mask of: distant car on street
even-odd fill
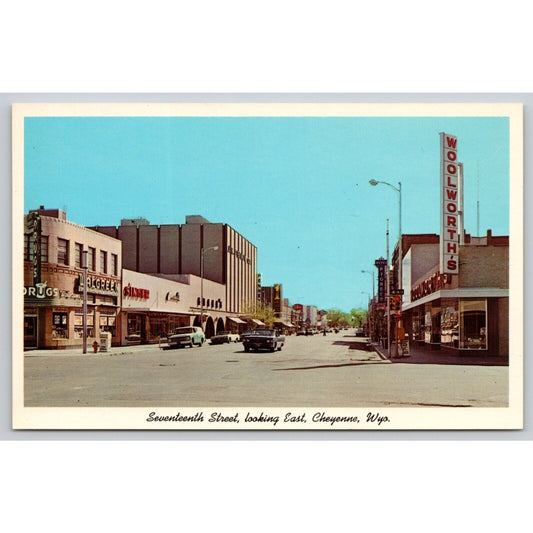
[[[211,337],[210,342],[212,344],[219,344],[235,342],[239,342],[240,338],[239,334],[227,331],[223,331]]]
[[[262,350],[268,350],[272,352],[276,350],[281,350],[285,342],[285,337],[272,329],[257,329],[248,332],[241,336],[245,352]]]
[[[176,328],[173,333],[168,336],[168,344],[167,348],[175,348],[187,346],[195,346],[201,347],[205,341],[205,335],[200,327],[190,326],[184,327]]]
[[[306,335],[306,330],[304,329],[299,329],[296,333],[297,336]]]
[[[355,335],[358,337],[362,337],[364,336],[364,332],[363,328],[359,327],[356,327],[355,330]]]

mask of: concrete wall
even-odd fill
[[[160,228],[160,273],[167,274],[173,274],[181,272],[180,269],[180,260],[179,256],[180,248],[180,225],[162,225]]]

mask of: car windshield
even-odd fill
[[[179,328],[175,329],[174,334],[181,334],[190,333],[194,333],[194,329],[191,327],[181,327],[183,328]]]
[[[218,333],[217,336],[228,335],[231,333],[228,331],[222,331]]]
[[[247,333],[250,335],[265,335],[270,336],[268,335],[273,335],[273,330],[263,329],[257,329],[249,332]]]

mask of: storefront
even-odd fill
[[[484,355],[508,357],[509,314],[508,287],[508,244],[500,239],[496,245],[491,245],[484,242],[459,247],[460,272],[456,275],[443,274],[438,271],[438,266],[434,266],[423,276],[418,278],[405,293],[402,311],[403,321],[410,340],[414,345],[423,346],[429,349],[468,354],[477,353]],[[416,258],[422,257],[413,246],[409,254],[409,262],[404,262],[404,270],[410,267],[414,273],[422,267]],[[429,257],[426,249],[424,257]]]
[[[123,345],[155,343],[179,327],[195,325],[200,326],[200,315],[204,320],[204,330],[208,338],[224,328],[223,299],[225,292],[225,286],[208,280],[203,280],[203,292],[201,279],[192,275],[180,275],[164,277],[150,275],[123,269],[122,308],[120,317],[121,333],[121,341]],[[203,308],[200,294],[204,293]]]

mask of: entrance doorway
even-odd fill
[[[24,315],[24,350],[36,349],[38,348],[37,333],[37,315]]]

